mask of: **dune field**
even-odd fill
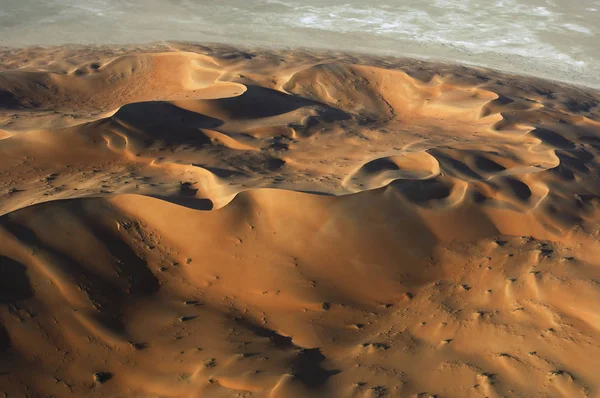
[[[422,61],[304,50],[269,50],[211,45],[173,43],[140,47],[60,47],[0,50],[0,393],[14,397],[600,397],[600,91],[486,69]]]

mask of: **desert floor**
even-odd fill
[[[456,65],[296,49],[279,51],[172,43],[140,47],[67,47],[0,50],[0,390],[6,397],[89,396],[124,397],[600,397],[600,91]]]

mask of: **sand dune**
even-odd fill
[[[174,44],[168,48],[149,48],[145,51],[82,50],[74,59],[64,47],[35,51],[27,64],[0,71],[0,389],[9,396],[127,396],[402,397],[599,396],[600,312],[598,221],[600,130],[600,93],[589,89],[461,66],[302,51],[279,52]]]

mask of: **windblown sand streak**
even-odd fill
[[[0,320],[0,390],[11,396],[263,396],[267,397],[342,396],[598,396],[600,353],[600,281],[598,230],[600,125],[600,93],[588,89],[460,66],[301,51],[274,52],[179,44],[169,51],[110,55],[96,49],[74,66],[67,62],[50,70],[24,68],[0,72]],[[34,64],[63,53],[65,49],[47,49]]]

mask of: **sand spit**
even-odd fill
[[[0,391],[8,396],[263,397],[468,397],[537,396],[595,397],[600,395],[600,227],[600,91],[455,65],[299,50],[278,52],[176,43],[144,48],[62,48],[6,50],[0,58],[0,317]]]

